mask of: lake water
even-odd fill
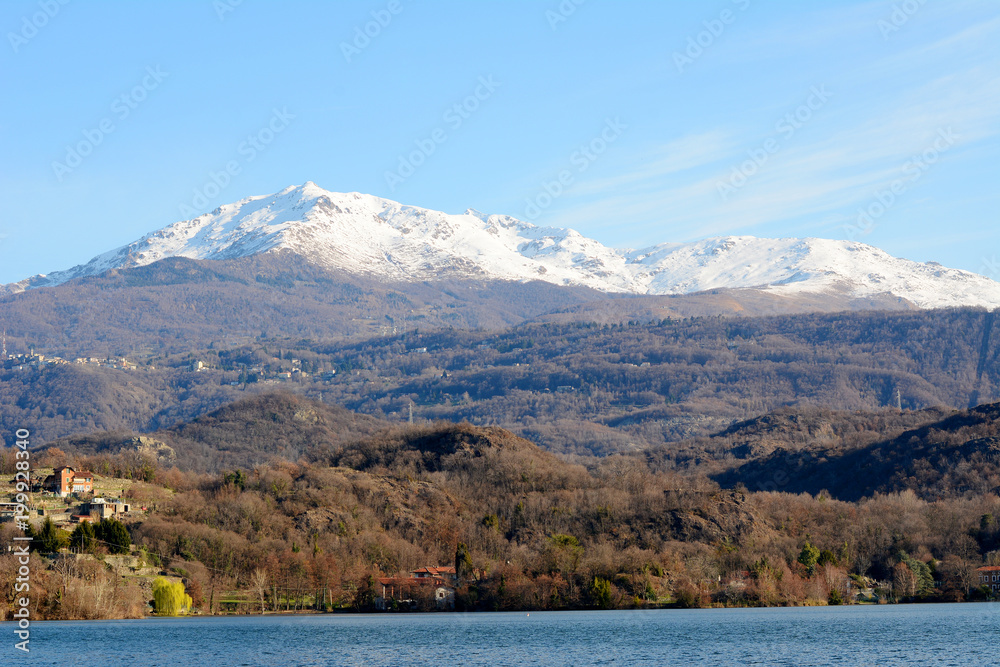
[[[13,649],[13,624],[1,624],[5,644],[0,649],[0,665],[127,666],[356,665],[712,665],[989,665],[1000,664],[1000,604],[970,604],[826,607],[810,608],[511,613],[216,617],[89,622],[33,623],[29,656]]]

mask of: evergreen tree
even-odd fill
[[[915,592],[917,596],[924,596],[932,594],[934,590],[934,577],[931,568],[928,564],[916,559],[901,551],[898,556],[900,560],[913,574],[916,580],[916,590]]]
[[[223,477],[223,484],[232,484],[241,490],[244,490],[247,482],[247,476],[240,468],[232,472],[225,473]]]
[[[589,588],[589,592],[592,603],[597,609],[610,609],[612,605],[612,594],[610,582],[600,577],[595,576]]]
[[[813,574],[816,565],[819,560],[821,553],[819,549],[807,541],[803,547],[797,561],[805,566],[809,575]]]
[[[32,533],[32,548],[43,553],[55,553],[65,546],[64,538],[59,535],[59,531],[54,524],[49,516],[46,518],[41,529],[37,534]]]
[[[107,547],[110,553],[115,554],[125,554],[129,553],[131,544],[131,539],[129,534],[123,523],[113,518],[107,518],[101,520],[95,528],[95,537]]]
[[[70,538],[70,546],[75,550],[79,552],[90,552],[94,547],[95,530],[89,521],[83,521],[73,531]]]
[[[835,555],[832,551],[828,549],[823,549],[820,553],[819,557],[817,561],[817,565],[823,566],[828,564],[833,565],[837,565],[837,559]]]
[[[467,545],[464,543],[459,543],[456,549],[455,562],[455,569],[456,577],[459,581],[464,576],[472,574],[473,570],[473,565]]]

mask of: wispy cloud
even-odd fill
[[[751,234],[754,226],[808,216],[828,230],[853,216],[857,206],[871,200],[873,193],[899,179],[907,162],[932,146],[939,131],[950,129],[958,138],[947,154],[948,159],[1000,135],[1000,50],[987,46],[1000,43],[1000,17],[873,59],[863,71],[845,74],[834,90],[863,90],[866,94],[837,93],[835,101],[821,111],[824,117],[811,121],[809,131],[782,146],[733,197],[722,199],[717,188],[767,135],[737,127],[704,128],[632,158],[644,167],[616,176],[581,181],[571,190],[573,205],[552,215],[545,223],[581,227],[621,228],[627,224],[635,236],[651,241],[682,240],[740,230]],[[838,34],[845,39],[884,2],[851,8],[844,21],[820,23],[819,37],[798,32],[792,41],[835,38]]]
[[[648,153],[633,161],[644,166],[628,173],[606,178],[587,181],[574,189],[574,193],[581,196],[602,195],[609,191],[635,188],[644,186],[674,174],[717,162],[730,155],[738,145],[735,137],[721,130],[714,130],[706,132],[682,137]]]

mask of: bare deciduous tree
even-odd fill
[[[265,610],[265,595],[268,589],[268,579],[267,572],[263,569],[257,568],[252,572],[251,584],[259,599],[260,605],[260,611],[262,615]]]

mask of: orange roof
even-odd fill
[[[441,575],[447,574],[454,575],[455,573],[455,569],[454,565],[449,567],[424,567],[413,571],[413,574],[422,573],[420,574]]]
[[[444,585],[445,581],[439,577],[384,577],[377,579],[379,583],[384,586],[394,585],[398,586],[405,585],[419,586],[436,585]]]
[[[985,566],[983,567],[977,568],[977,571],[1000,571],[1000,566]]]

